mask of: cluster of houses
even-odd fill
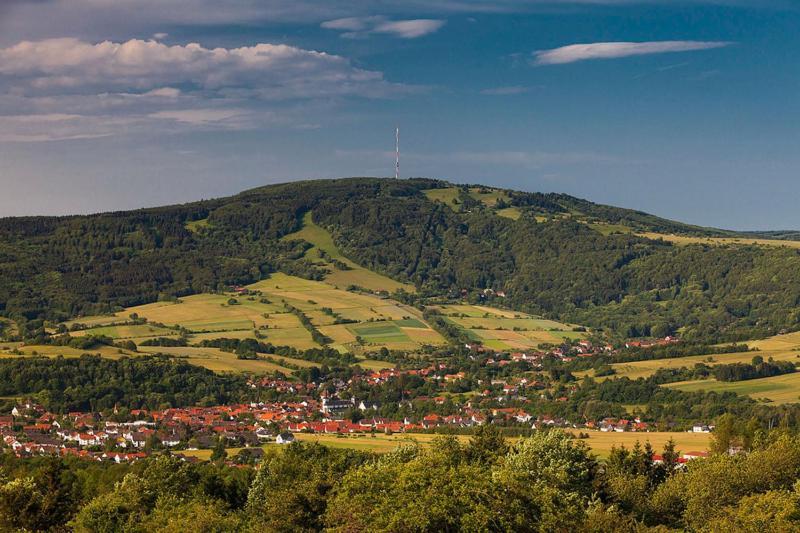
[[[519,407],[501,407],[484,410],[473,409],[469,401],[456,414],[444,415],[429,413],[416,420],[409,419],[395,420],[369,415],[381,407],[375,402],[326,396],[318,400],[308,397],[296,402],[255,403],[204,407],[171,408],[158,411],[132,410],[123,422],[117,416],[104,417],[96,413],[72,412],[62,416],[47,412],[42,406],[29,402],[14,407],[11,415],[0,416],[0,435],[5,446],[19,456],[48,454],[85,456],[118,462],[137,460],[153,449],[172,449],[213,448],[221,439],[227,446],[256,447],[266,442],[286,443],[294,440],[292,434],[301,432],[334,434],[419,432],[442,427],[469,428],[490,422],[520,424],[536,429],[577,426],[562,418],[546,416],[535,417]],[[632,420],[604,419],[598,422],[588,422],[579,426],[602,431],[649,431],[649,425],[637,418]],[[357,421],[342,415],[355,410],[368,414]],[[368,379],[381,379],[378,374],[397,371],[379,371]],[[709,431],[708,426],[697,425],[694,431]]]

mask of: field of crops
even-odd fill
[[[700,363],[712,366],[720,364],[750,363],[753,357],[757,355],[763,358],[778,361],[800,362],[800,331],[759,340],[746,342],[749,347],[759,349],[757,351],[691,356],[613,364],[615,372],[614,377],[626,377],[632,379],[647,378],[660,369],[691,368]],[[697,380],[672,383],[664,386],[685,391],[708,391],[731,392],[777,403],[794,403],[800,401],[800,372],[772,377],[734,382],[719,382],[714,379]],[[575,373],[580,377],[584,375],[592,375],[592,372]],[[597,379],[609,379],[605,377]]]
[[[588,431],[589,438],[580,440],[588,445],[595,454],[602,458],[607,457],[613,446],[625,446],[630,449],[638,441],[643,444],[649,441],[657,452],[671,439],[675,441],[677,449],[682,452],[706,451],[710,442],[710,434],[666,432],[624,433]],[[406,443],[416,442],[427,447],[438,436],[429,434],[397,434],[391,435],[377,434],[373,436],[368,434],[348,435],[308,434],[294,434],[297,440],[303,442],[314,442],[335,448],[351,449],[381,453],[389,452]],[[180,453],[209,460],[212,450],[193,450]],[[280,449],[281,445],[269,444],[264,447],[270,449]],[[468,442],[469,436],[457,436],[462,443]],[[229,455],[235,455],[240,448],[233,448],[228,450]],[[515,442],[517,438],[510,438],[508,442]],[[577,435],[576,429],[573,433]]]
[[[719,245],[748,245],[788,247],[791,248],[800,248],[800,241],[778,240],[770,239],[748,238],[718,237],[698,237],[648,232],[643,232],[638,235],[653,239],[662,239],[680,245],[696,244]]]
[[[130,308],[113,316],[81,318],[77,322],[95,327],[72,332],[74,336],[105,335],[115,339],[129,339],[139,344],[146,339],[156,337],[177,337],[181,329],[188,332],[189,345],[219,338],[254,338],[277,345],[305,349],[320,347],[292,309],[299,309],[323,335],[330,337],[334,348],[358,354],[383,347],[391,349],[416,349],[425,344],[440,345],[446,341],[425,323],[418,309],[373,294],[347,291],[325,282],[308,280],[276,272],[266,279],[247,287],[249,294],[202,294],[185,297],[173,302],[159,302]],[[259,362],[234,362],[218,354],[211,358],[197,356],[190,358],[213,370],[246,370],[269,369],[270,365]],[[149,321],[145,324],[118,324],[134,314]],[[158,347],[159,352],[179,355],[180,350],[170,347]],[[353,322],[335,324],[336,320]]]
[[[765,399],[778,404],[787,403],[800,403],[800,373],[794,373],[764,378],[732,382],[721,382],[713,379],[705,380],[688,381],[669,384],[664,386],[684,391],[701,391],[734,392],[741,395],[746,395],[759,400]]]
[[[472,339],[483,343],[486,347],[496,350],[523,350],[536,348],[541,344],[559,344],[565,339],[579,339],[585,336],[585,332],[573,331],[574,325],[565,324],[533,316],[518,312],[478,305],[442,305],[433,307],[443,314],[450,323],[458,327]]]

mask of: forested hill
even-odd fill
[[[276,270],[319,280],[326,273],[303,257],[309,243],[283,238],[301,228],[303,215],[311,211],[315,222],[329,231],[343,254],[360,265],[417,286],[419,298],[467,292],[473,300],[487,287],[507,294],[494,302],[614,331],[617,335],[665,335],[683,327],[683,336],[710,339],[738,339],[800,328],[800,254],[793,247],[692,243],[690,238],[737,237],[736,233],[681,224],[640,212],[595,204],[565,195],[503,191],[481,187],[459,187],[437,180],[352,179],[298,182],[259,188],[227,198],[167,207],[86,216],[10,218],[0,220],[0,314],[19,320],[59,320],[258,280]],[[688,237],[681,245],[654,238],[654,232]]]

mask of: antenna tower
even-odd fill
[[[400,160],[399,137],[399,126],[396,129],[396,154],[395,175],[395,179],[399,179]]]

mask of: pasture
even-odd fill
[[[510,200],[507,192],[501,189],[473,187],[469,189],[469,195],[474,199],[489,207],[494,207],[500,199],[506,201]],[[460,189],[458,186],[438,189],[429,189],[424,191],[425,195],[432,201],[439,201],[453,207],[453,200],[458,200]]]
[[[767,359],[771,358],[778,361],[800,362],[800,331],[786,334],[769,337],[765,339],[745,342],[750,347],[758,351],[724,353],[720,354],[695,355],[653,360],[649,360],[611,364],[616,372],[615,377],[627,377],[631,379],[646,378],[653,374],[660,369],[676,369],[684,367],[691,368],[700,363],[712,366],[720,364],[750,363],[753,357],[757,355]],[[590,375],[592,372],[582,372],[575,375]],[[702,383],[710,383],[706,381]]]
[[[356,263],[344,257],[336,246],[330,232],[314,223],[311,212],[306,212],[303,218],[303,228],[297,232],[284,236],[282,240],[303,240],[313,245],[306,253],[305,257],[313,262],[329,269],[330,273],[326,276],[325,281],[331,285],[343,288],[354,285],[375,291],[381,291],[394,292],[401,289],[411,293],[415,292],[416,288],[410,284],[402,283],[362,267]],[[323,252],[330,260],[336,260],[347,265],[350,270],[339,270],[319,252]]]
[[[778,404],[793,403],[800,403],[800,372],[764,378],[732,382],[721,382],[713,379],[678,382],[664,385],[666,387],[688,392],[701,391],[732,392],[742,395],[746,395],[758,400],[765,399]]]
[[[700,237],[658,233],[652,232],[642,232],[637,235],[652,239],[661,239],[679,245],[701,244],[721,246],[728,245],[748,246],[752,245],[761,246],[784,247],[800,249],[800,241],[778,240],[754,238],[720,237]]]
[[[502,217],[507,218],[514,220],[518,220],[521,217],[522,213],[519,208],[515,207],[510,207],[504,208],[496,210],[497,215]]]
[[[275,272],[268,278],[246,287],[249,293],[198,294],[181,298],[177,301],[159,302],[129,308],[115,315],[80,319],[80,323],[93,325],[89,329],[72,332],[73,336],[106,335],[116,339],[130,339],[137,343],[151,337],[175,337],[179,335],[178,327],[187,332],[189,345],[219,338],[245,339],[252,338],[278,346],[290,346],[301,350],[321,347],[312,338],[311,334],[291,308],[300,309],[320,332],[333,340],[332,347],[342,352],[349,351],[357,354],[382,347],[413,350],[424,344],[441,345],[447,342],[426,324],[417,309],[373,294],[347,291],[325,282],[308,280]],[[265,364],[237,363],[216,357],[195,357],[198,363],[216,370],[249,370],[270,366]],[[119,324],[134,313],[149,322],[137,325]],[[163,353],[172,353],[173,349],[158,347]],[[355,321],[336,325],[337,320]]]
[[[649,440],[658,454],[670,438],[675,441],[677,449],[682,452],[703,451],[708,449],[710,442],[710,434],[702,434],[672,432],[608,433],[588,430],[589,438],[574,441],[584,443],[600,458],[607,458],[613,446],[632,448],[637,441],[643,444]],[[309,443],[313,442],[334,448],[349,449],[378,453],[388,453],[405,444],[418,443],[425,448],[441,435],[411,433],[387,435],[379,433],[374,435],[368,434],[337,435],[333,434],[316,434],[296,433],[295,437],[297,441]],[[213,450],[191,450],[180,452],[186,455],[208,460]],[[272,443],[264,445],[264,449],[281,449],[282,445]],[[463,445],[469,441],[470,436],[460,435],[456,437]],[[235,455],[241,448],[230,448],[228,452],[229,456]],[[508,438],[509,443],[515,442],[518,438]],[[576,435],[579,430],[566,430]]]
[[[573,331],[574,325],[565,324],[515,311],[506,310],[480,305],[470,305],[460,304],[432,306],[445,316],[447,321],[458,327],[473,340],[482,342],[485,346],[494,350],[523,350],[536,348],[541,344],[560,344],[566,339],[579,339],[585,337],[586,333]]]

